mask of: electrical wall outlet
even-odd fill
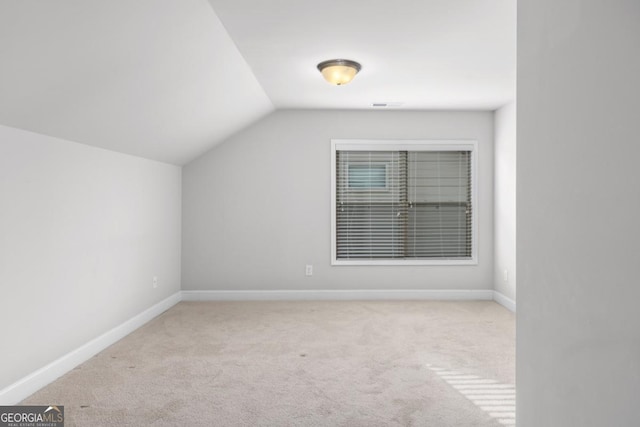
[[[506,283],[508,280],[508,271],[506,268],[503,272],[503,279]]]
[[[305,275],[308,276],[312,276],[313,274],[313,266],[311,265],[306,265],[305,271]]]
[[[158,287],[158,278],[157,276],[153,276],[152,286],[154,289]]]

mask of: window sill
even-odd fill
[[[333,259],[331,263],[334,266],[455,266],[478,265],[477,259],[453,259],[431,260],[418,260],[420,259],[412,260],[339,260]]]

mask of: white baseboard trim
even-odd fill
[[[92,357],[96,354],[113,344],[181,301],[181,293],[177,292],[169,297],[107,332],[34,372],[10,385],[0,391],[0,405],[15,405],[24,399]]]
[[[239,301],[316,300],[494,300],[494,290],[234,290],[186,290],[182,290],[182,301]]]
[[[516,311],[516,302],[497,291],[493,291],[493,299],[499,304],[503,306],[509,310],[515,313]]]

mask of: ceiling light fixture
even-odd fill
[[[318,70],[320,71],[327,82],[337,85],[343,85],[349,83],[361,69],[361,65],[355,61],[343,59],[333,59],[331,60],[323,61],[317,65]]]

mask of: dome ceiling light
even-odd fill
[[[343,59],[333,59],[331,60],[323,61],[317,65],[318,70],[320,71],[327,82],[336,85],[343,85],[349,83],[361,69],[361,65],[355,61]]]

